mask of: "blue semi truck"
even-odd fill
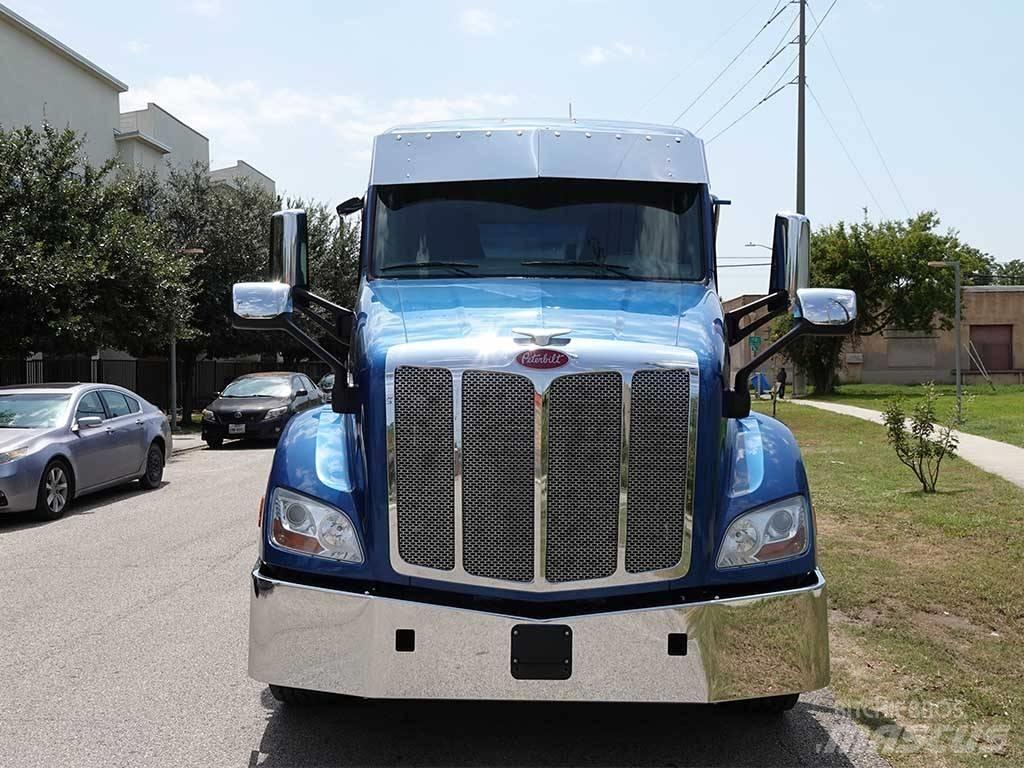
[[[353,697],[678,702],[748,701],[760,710],[778,712],[829,681],[826,586],[816,560],[814,512],[799,448],[783,423],[750,411],[749,376],[763,362],[799,336],[849,334],[857,311],[852,291],[808,287],[809,223],[801,214],[776,215],[769,285],[763,299],[726,313],[717,292],[716,233],[722,201],[711,194],[702,140],[675,127],[606,122],[495,120],[401,126],[376,137],[367,193],[338,206],[339,214],[362,213],[359,283],[355,307],[339,307],[314,293],[302,210],[273,215],[269,282],[236,284],[233,321],[238,328],[286,331],[335,371],[332,404],[294,417],[279,441],[261,511],[261,553],[252,575],[249,672],[283,702],[300,704],[325,692]],[[783,312],[792,316],[791,329],[730,379],[729,347]]]

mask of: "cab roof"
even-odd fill
[[[708,174],[703,142],[687,130],[678,127],[616,121],[513,118],[498,118],[398,125],[375,138],[370,185],[533,178],[537,177],[620,180],[708,184]]]

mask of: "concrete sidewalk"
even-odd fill
[[[958,431],[959,444],[958,455],[964,459],[986,471],[999,476],[1024,489],[1024,449],[1002,442]],[[882,412],[869,409],[841,404],[804,399],[787,401],[795,404],[804,405],[858,418],[884,425]]]
[[[188,451],[205,447],[205,444],[201,437],[201,433],[197,432],[178,432],[173,434],[172,439],[172,456]]]

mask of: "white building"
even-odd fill
[[[217,184],[226,184],[236,187],[238,179],[242,178],[263,188],[272,195],[276,195],[276,185],[273,179],[242,160],[238,160],[234,165],[219,169],[210,170],[209,176],[212,183]]]
[[[189,167],[197,162],[209,169],[209,139],[156,104],[150,103],[143,109],[120,113],[119,96],[129,89],[127,85],[0,3],[0,129],[9,130],[29,126],[39,128],[45,121],[59,129],[69,126],[84,139],[83,152],[94,167],[116,158],[126,167],[154,168],[164,179],[172,166]],[[275,181],[241,160],[234,166],[210,173],[211,181],[230,183],[243,176],[274,193]]]

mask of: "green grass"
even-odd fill
[[[874,710],[857,718],[870,727],[892,722],[934,735],[938,728],[962,729],[945,737],[947,741],[969,733],[971,753],[923,750],[885,756],[899,766],[1024,765],[1024,491],[959,459],[944,466],[935,495],[920,492],[915,478],[895,457],[879,424],[780,402],[777,415],[794,431],[804,453],[817,518],[819,557],[829,583],[834,687],[841,707]],[[1009,729],[1006,749],[974,736],[996,733],[992,728]],[[757,403],[758,410],[771,411],[768,403]]]
[[[1012,385],[997,386],[995,393],[987,383],[973,384],[964,388],[965,395],[970,394],[974,398],[966,409],[966,423],[963,431],[1024,447],[1024,386]],[[812,395],[814,399],[862,407],[882,411],[887,400],[897,395],[903,395],[908,399],[908,412],[913,400],[921,397],[923,388],[919,385],[897,385],[848,384],[840,387],[834,395]],[[944,416],[950,408],[955,407],[955,385],[937,385],[936,389],[943,395],[940,401],[940,414]]]

